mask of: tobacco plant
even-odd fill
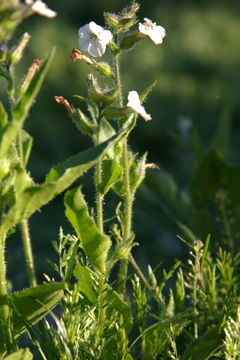
[[[130,56],[138,42],[150,39],[156,45],[162,44],[166,29],[147,18],[139,20],[137,15],[140,5],[134,2],[118,14],[104,13],[105,27],[98,25],[93,21],[80,27],[78,31],[79,48],[72,50],[70,67],[85,63],[92,72],[86,76],[87,96],[75,95],[72,102],[61,96],[55,96],[56,102],[65,107],[69,116],[78,130],[91,139],[92,147],[51,168],[42,184],[36,183],[27,169],[33,139],[23,128],[30,109],[39,91],[54,55],[53,49],[44,61],[35,60],[20,85],[15,83],[14,70],[31,36],[26,33],[15,47],[10,46],[10,39],[17,25],[26,17],[35,12],[50,18],[57,15],[41,1],[26,0],[24,4],[14,0],[1,2],[0,9],[2,15],[0,27],[1,44],[0,75],[5,80],[9,106],[2,102],[0,106],[0,329],[0,359],[19,359],[30,360],[35,355],[37,359],[90,360],[173,359],[178,360],[239,359],[239,273],[239,254],[234,252],[234,239],[227,222],[226,200],[221,191],[218,197],[219,209],[225,232],[230,242],[229,251],[220,246],[215,254],[211,250],[211,237],[197,238],[191,230],[176,217],[175,221],[184,234],[182,239],[190,249],[188,263],[178,261],[168,270],[155,271],[149,265],[147,275],[143,273],[132,254],[132,248],[137,245],[132,224],[133,205],[137,191],[144,179],[148,168],[161,172],[156,164],[147,162],[147,154],[139,155],[130,150],[128,137],[140,120],[148,121],[151,127],[151,116],[142,105],[156,84],[151,84],[139,94],[135,89],[125,93],[121,75],[121,55],[125,52]],[[59,239],[53,243],[59,259],[58,264],[53,264],[58,282],[46,275],[46,283],[38,285],[34,265],[28,221],[29,217],[40,208],[69,187],[86,171],[92,168],[94,172],[92,182],[95,193],[95,203],[91,206],[83,186],[75,186],[64,192],[65,215],[73,227],[73,234],[65,234],[64,229],[60,228]],[[20,226],[30,288],[17,292],[10,292],[7,285],[7,266],[5,258],[5,249],[16,226]],[[29,340],[27,349],[19,341],[20,337]],[[111,60],[101,61],[105,53],[109,53]],[[171,203],[171,207],[174,211],[178,209],[177,203]]]

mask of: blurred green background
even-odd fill
[[[228,122],[228,143],[227,159],[234,164],[238,163],[240,143],[238,139],[239,135],[240,33],[240,2],[231,0],[214,1],[200,0],[196,1],[180,0],[140,1],[139,19],[146,17],[165,27],[167,32],[162,45],[156,46],[149,40],[143,40],[134,49],[123,54],[122,63],[123,90],[125,98],[129,90],[136,90],[140,93],[157,79],[157,84],[145,105],[147,112],[151,114],[153,120],[146,123],[139,117],[138,125],[130,137],[130,146],[141,155],[148,151],[148,161],[157,163],[166,177],[166,189],[177,184],[183,192],[188,190],[196,161],[208,148],[217,131],[219,122],[225,116]],[[26,123],[27,131],[35,138],[29,169],[36,181],[41,182],[51,166],[84,149],[91,144],[89,140],[77,131],[62,106],[55,103],[53,96],[60,94],[76,104],[73,94],[86,94],[85,77],[90,70],[85,64],[69,62],[69,58],[72,48],[78,48],[77,31],[79,27],[92,20],[103,26],[103,11],[120,12],[128,3],[124,1],[71,0],[67,1],[48,0],[47,4],[59,14],[54,20],[35,15],[22,22],[12,40],[13,44],[27,30],[32,37],[24,58],[18,67],[17,75],[20,80],[34,58],[43,58],[53,46],[58,47],[55,58],[42,89]],[[153,267],[162,262],[166,265],[170,264],[175,257],[184,258],[185,248],[177,236],[179,232],[174,222],[146,200],[146,190],[148,185],[143,185],[137,196],[134,217],[136,240],[140,245],[134,249],[135,255],[144,268],[149,262]],[[51,242],[58,237],[59,225],[63,226],[65,232],[72,231],[64,216],[64,208],[61,196],[30,219],[33,246],[39,275],[51,272],[47,259],[56,260]],[[14,288],[22,287],[27,277],[19,269],[23,256],[18,232],[12,239],[8,252],[11,277],[14,281]],[[90,202],[94,200],[94,196],[91,192],[90,175],[83,178],[85,192],[89,195]],[[157,177],[156,170],[149,170],[145,184],[150,184],[152,179]]]

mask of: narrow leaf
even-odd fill
[[[96,270],[103,272],[105,271],[105,264],[107,256],[108,251],[111,245],[109,237],[99,231],[94,221],[90,215],[89,215],[87,206],[80,188],[74,188],[66,193],[64,200],[65,205],[66,209],[66,215],[68,219],[72,225],[80,240],[83,248],[85,252],[88,257],[91,264]]]
[[[18,132],[23,124],[34,101],[39,91],[45,76],[48,70],[54,55],[54,48],[46,59],[41,66],[40,69],[33,78],[29,86],[19,102],[16,105],[13,110],[13,117],[12,121],[8,123],[5,127],[0,133],[0,159],[5,157],[12,142],[14,142],[17,136]]]
[[[32,146],[33,140],[33,139],[25,130],[21,130],[20,135],[21,140],[22,144],[22,153],[24,166],[26,166],[29,158]]]

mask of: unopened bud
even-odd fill
[[[89,96],[95,103],[100,104],[109,105],[113,103],[117,97],[118,95],[118,90],[116,89],[101,89],[97,82],[96,78],[91,74],[87,75],[88,89]]]
[[[12,52],[10,61],[11,63],[15,63],[21,60],[23,53],[23,52],[29,41],[31,37],[29,33],[28,35],[27,31],[26,33],[24,33],[20,42],[16,48]]]
[[[136,14],[140,7],[141,6],[137,3],[133,3],[125,9],[121,14],[117,15],[113,13],[104,13],[105,20],[109,27],[113,29],[117,33],[122,33],[128,31],[137,21],[137,19]]]
[[[36,59],[35,59],[31,65],[28,70],[28,72],[19,90],[19,97],[20,97],[24,94],[33,78],[38,71],[39,71],[42,60]]]

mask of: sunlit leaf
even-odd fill
[[[19,131],[22,126],[37,95],[39,91],[45,76],[49,68],[54,55],[55,50],[53,49],[41,66],[39,70],[35,75],[26,91],[21,98],[17,103],[13,109],[12,116],[12,121],[7,124],[0,132],[0,139],[1,137],[0,146],[0,159],[5,157],[11,144],[15,141]]]
[[[109,237],[99,231],[94,221],[90,215],[89,216],[88,208],[80,188],[74,188],[66,193],[64,200],[65,205],[66,209],[66,215],[73,227],[81,242],[83,248],[91,264],[96,270],[105,271],[105,265],[107,256],[111,243]]]

